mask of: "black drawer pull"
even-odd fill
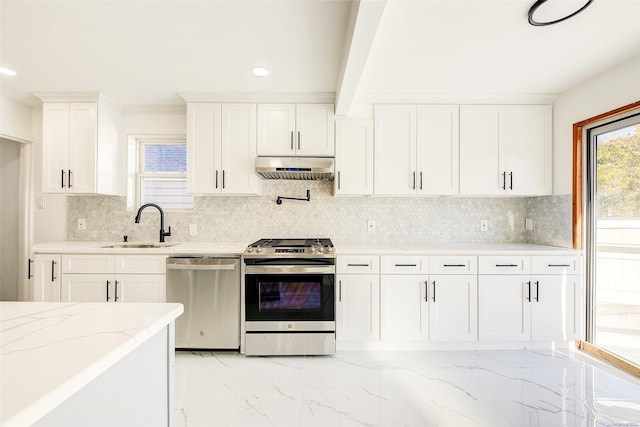
[[[417,264],[395,264],[395,267],[417,267]]]
[[[571,265],[567,264],[548,264],[548,267],[571,267]]]
[[[370,267],[370,264],[363,263],[361,264],[354,264],[348,263],[347,266],[350,267]]]
[[[442,266],[447,267],[465,267],[468,265],[464,264],[445,264]]]
[[[497,264],[494,266],[499,267],[517,267],[520,265],[514,264]]]

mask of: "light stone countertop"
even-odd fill
[[[379,243],[371,244],[361,243],[335,242],[337,256],[344,255],[581,255],[581,251],[576,249],[521,243],[402,243]]]
[[[85,386],[172,322],[183,312],[183,304],[160,304],[130,303],[124,304],[102,303],[68,303],[0,302],[0,425],[5,426],[21,426],[30,425]]]
[[[39,243],[33,245],[32,250],[35,253],[53,253],[76,254],[148,254],[167,255],[190,254],[233,255],[238,256],[242,254],[250,242],[174,242],[168,241],[163,244],[166,246],[155,248],[107,248],[104,246],[123,244],[123,242],[100,242],[78,241],[63,241],[61,242]],[[160,244],[156,242],[127,242],[130,243],[147,243]]]

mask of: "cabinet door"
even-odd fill
[[[334,192],[336,196],[343,195],[373,195],[373,166],[374,162],[373,139],[373,121],[366,119],[338,119],[336,123],[336,151],[335,156],[336,176],[334,180]]]
[[[454,195],[459,193],[459,107],[455,105],[434,105],[432,106],[418,106],[416,113],[417,129],[416,133],[417,143],[417,194],[436,195]]]
[[[428,339],[428,305],[426,292],[428,283],[427,276],[423,275],[382,275],[380,281],[381,294],[380,299],[380,311],[381,339],[387,341],[423,341]]]
[[[531,335],[530,331],[531,319],[531,304],[529,300],[529,283],[530,277],[526,275],[481,275],[478,279],[478,305],[479,327],[479,340],[485,342],[511,342],[528,341]]]
[[[209,194],[220,193],[222,186],[220,149],[221,133],[221,104],[213,103],[188,103],[187,108],[187,192],[194,194]]]
[[[298,104],[296,107],[296,134],[294,139],[296,140],[296,154],[302,156],[333,156],[335,151],[334,112],[334,104]]]
[[[577,314],[579,308],[577,304],[580,300],[578,296],[579,284],[579,275],[548,275],[546,276],[534,276],[532,282],[532,300],[531,304],[532,314],[532,325],[531,340],[536,341],[566,341],[579,339],[579,322]]]
[[[220,184],[223,194],[261,194],[261,181],[255,173],[255,160],[257,153],[256,130],[256,104],[222,104],[221,180]]]
[[[116,298],[116,294],[115,283],[113,274],[64,274],[62,277],[62,295],[61,300],[64,302],[115,302]]]
[[[340,341],[379,341],[379,297],[380,293],[379,276],[375,275],[339,275],[338,286],[336,321],[336,339]]]
[[[525,105],[521,106],[507,106],[505,121],[505,168],[508,178],[507,187],[507,194],[522,195],[550,195],[552,191],[552,114],[550,105]]]
[[[294,104],[259,104],[257,107],[257,155],[290,156],[296,154],[296,142],[294,138],[295,131],[296,109]]]
[[[374,141],[375,149],[374,190],[375,194],[388,195],[408,195],[415,194],[417,181],[416,170],[416,106],[394,105],[375,105],[375,137]]]
[[[43,169],[42,184],[43,192],[48,193],[63,193],[68,191],[68,174],[69,168],[68,164],[69,154],[69,104],[65,103],[43,103],[43,120],[42,165]]]
[[[96,171],[98,158],[97,147],[97,105],[94,103],[71,103],[69,106],[69,168],[70,172],[69,181],[69,191],[76,193],[95,193],[97,185],[96,178]]]
[[[61,302],[60,274],[61,272],[61,255],[40,255],[36,254],[34,259],[35,265],[35,273],[33,283],[33,301],[40,302]]]
[[[163,274],[137,274],[135,275],[117,275],[114,283],[117,282],[118,290],[118,302],[133,302],[164,303],[166,300],[166,276]]]
[[[431,275],[429,279],[428,295],[429,303],[429,336],[431,341],[476,341],[478,333],[477,314],[477,275]]]
[[[460,106],[460,195],[497,195],[505,193],[503,148],[505,139],[504,106],[466,106]]]

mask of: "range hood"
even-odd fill
[[[267,179],[302,180],[333,180],[334,176],[334,159],[325,157],[256,157],[256,173],[261,177]]]

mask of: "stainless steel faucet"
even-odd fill
[[[164,231],[164,213],[162,209],[159,205],[152,203],[148,203],[141,206],[138,211],[134,221],[137,225],[140,221],[142,211],[147,207],[153,207],[157,208],[160,214],[160,224],[159,239],[160,243],[165,242],[165,237],[171,236],[171,229],[170,225],[167,232]]]

